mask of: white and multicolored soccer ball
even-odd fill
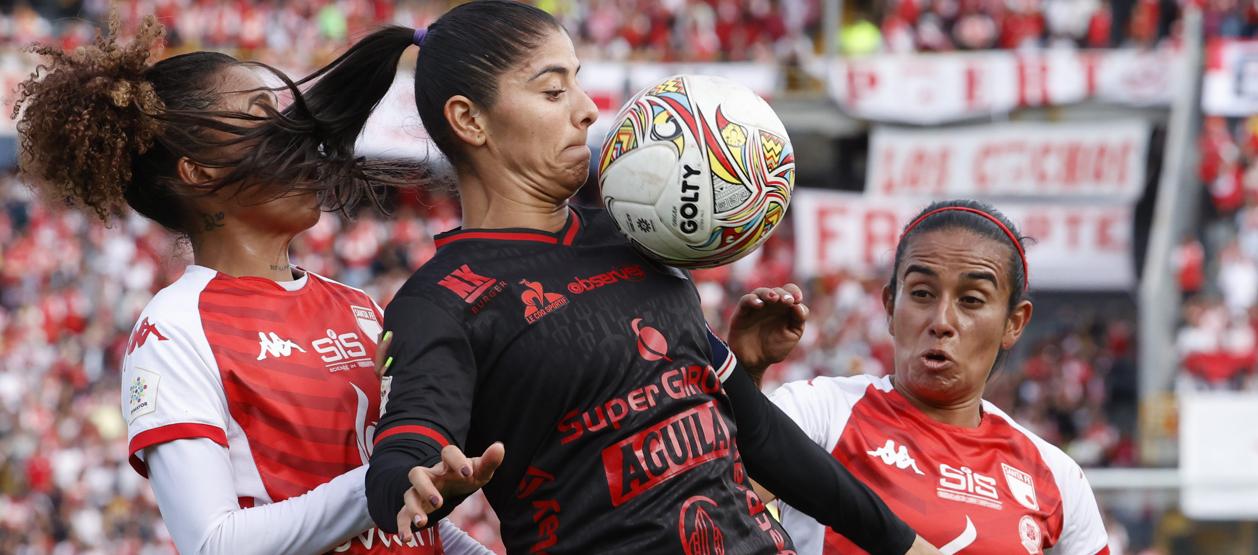
[[[642,249],[667,264],[690,268],[705,268],[730,263],[752,252],[779,226],[788,207],[796,173],[793,151],[783,124],[767,103],[746,86],[720,77],[697,75],[674,76],[637,94],[618,114],[600,152],[599,179],[603,201],[622,232]]]

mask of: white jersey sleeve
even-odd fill
[[[128,449],[131,463],[140,474],[147,475],[143,457],[145,448],[177,439],[202,437],[227,448],[228,410],[220,373],[205,335],[197,306],[200,293],[215,274],[211,271],[190,271],[172,285],[159,292],[144,310],[131,335],[123,362],[122,391],[122,412],[128,427]]]
[[[494,555],[494,553],[447,519],[443,519],[439,524],[439,530],[443,552],[447,555]]]
[[[353,535],[371,527],[372,523],[367,511],[364,482],[366,466],[355,468],[302,495],[277,502],[250,508],[241,508],[232,488],[232,467],[227,449],[206,438],[197,438],[163,443],[148,448],[146,460],[152,487],[165,523],[180,554],[304,554],[328,552]]]
[[[862,398],[871,384],[889,388],[889,381],[864,375],[849,377],[818,377],[810,380],[786,383],[770,394],[770,399],[781,409],[816,443],[828,451],[833,451],[839,440],[850,416],[854,405]]]

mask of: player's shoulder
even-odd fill
[[[367,292],[362,289],[348,285],[331,278],[314,272],[306,271],[307,274],[312,282],[320,284],[328,290],[337,294],[347,297],[351,302],[371,307],[376,306],[375,302]]]
[[[852,402],[858,400],[870,391],[872,386],[873,391],[888,392],[893,389],[889,378],[869,375],[855,375],[853,376],[819,376],[806,380],[801,380],[784,384],[773,393],[774,398],[791,396],[796,397],[831,398],[844,398]]]
[[[189,266],[181,276],[169,285],[158,291],[146,305],[142,311],[136,325],[137,329],[146,325],[176,329],[199,328],[199,306],[202,294],[206,288],[218,275],[213,269],[197,266]]]
[[[998,407],[987,400],[983,400],[983,410],[1001,420],[1022,437],[1033,445],[1048,469],[1059,482],[1082,479],[1083,475],[1081,466],[1062,449],[1045,440],[1026,427],[1020,424]]]

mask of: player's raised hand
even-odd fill
[[[413,467],[407,476],[412,486],[404,494],[404,505],[397,515],[398,530],[403,542],[409,542],[413,537],[413,526],[421,528],[428,524],[428,515],[441,508],[447,496],[462,496],[470,494],[484,486],[491,478],[503,460],[505,449],[502,443],[496,442],[487,448],[481,456],[468,459],[457,446],[447,445],[442,451],[442,461],[431,467]]]
[[[809,312],[808,307],[803,302],[803,293],[795,283],[776,288],[758,288],[741,298],[731,319],[728,342],[736,357],[749,372],[756,374],[762,373],[771,364],[784,360],[801,339]]]

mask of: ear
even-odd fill
[[[1011,349],[1016,343],[1022,334],[1031,319],[1033,311],[1033,304],[1029,301],[1023,300],[1012,310],[1007,319],[1004,333],[1002,337],[1001,348],[1005,350]]]
[[[894,338],[894,330],[892,324],[894,310],[895,294],[889,283],[882,288],[882,300],[887,316],[887,323],[888,333]]]
[[[455,136],[465,143],[471,146],[481,146],[485,144],[487,137],[483,112],[476,104],[466,97],[461,95],[455,95],[447,100],[444,106],[443,113]]]
[[[199,188],[205,186],[217,176],[217,172],[212,168],[207,168],[185,156],[180,158],[177,162],[176,166],[177,174],[182,182],[194,188]]]

